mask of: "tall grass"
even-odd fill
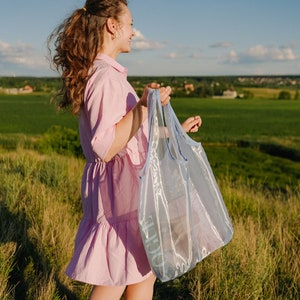
[[[276,196],[266,194],[261,191],[254,191],[241,184],[232,186],[227,180],[222,185],[222,190],[234,222],[235,234],[230,244],[221,251],[214,254],[197,267],[193,272],[191,283],[194,288],[193,299],[295,299],[299,292],[300,280],[299,229],[298,221],[300,209],[298,192],[292,193],[287,196],[280,194]]]
[[[64,270],[72,254],[74,238],[81,215],[80,190],[80,179],[84,163],[81,159],[54,154],[44,155],[20,147],[14,151],[0,153],[0,299],[30,299],[56,300],[63,299],[87,299],[90,290],[89,286],[72,281],[65,276]],[[255,190],[250,188],[251,183],[234,181],[227,177],[219,178],[220,186],[234,226],[235,232],[233,240],[225,247],[210,255],[193,270],[180,278],[167,283],[157,282],[154,299],[279,299],[295,299],[300,292],[299,219],[300,212],[299,197],[299,189],[285,194],[269,194],[258,186]]]
[[[1,238],[0,242],[4,249],[1,253],[1,260],[7,261],[11,269],[9,273],[6,266],[1,264],[0,273],[6,280],[2,287],[6,286],[0,298],[7,299],[4,293],[12,295],[12,299],[76,299],[75,292],[76,288],[71,286],[64,274],[65,266],[72,253],[74,236],[80,216],[79,184],[82,161],[70,158],[66,159],[57,155],[53,156],[45,156],[32,152],[20,149],[14,152],[5,153],[0,156],[1,173],[0,179]]]

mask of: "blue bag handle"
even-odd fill
[[[158,89],[149,89],[148,94],[147,104],[148,108],[149,128],[149,147],[153,142],[153,138],[156,140],[162,137],[166,141],[166,145],[168,150],[168,153],[173,160],[177,160],[179,162],[186,162],[186,158],[181,154],[183,153],[178,152],[179,143],[177,138],[178,134],[175,133],[176,129],[174,122],[171,120],[167,122],[165,117],[163,108],[161,104],[160,93]],[[168,141],[165,130],[163,130],[163,136],[159,136],[153,135],[154,126],[155,108],[158,120],[158,125],[167,127],[169,132],[169,143]],[[174,118],[178,121],[180,128],[181,126],[174,112],[173,113]],[[171,106],[172,105],[168,104],[171,110],[172,110]]]
[[[180,136],[189,144],[193,146],[198,146],[202,143],[194,141],[184,130],[181,125],[170,103],[167,104],[167,105],[163,107],[163,111],[166,122],[168,127],[172,128],[174,131],[174,133],[177,137]]]

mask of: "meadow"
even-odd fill
[[[157,280],[154,299],[202,299],[296,299],[300,293],[299,224],[300,206],[299,202],[300,158],[300,101],[282,101],[271,99],[238,100],[178,98],[171,101],[180,120],[189,115],[200,114],[203,120],[203,125],[199,133],[191,135],[194,139],[201,141],[207,153],[235,228],[234,238],[228,245],[209,256],[193,270],[180,278],[163,284]],[[69,280],[64,274],[64,270],[72,254],[74,238],[81,215],[80,192],[80,179],[85,160],[80,155],[72,153],[72,147],[56,141],[63,138],[57,132],[70,133],[69,144],[79,141],[75,138],[77,126],[76,118],[64,112],[57,112],[49,102],[50,97],[47,93],[17,96],[0,95],[0,299],[47,299],[86,299],[91,287]],[[42,147],[45,143],[52,147]]]

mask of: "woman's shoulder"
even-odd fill
[[[124,79],[124,77],[120,75],[118,71],[112,66],[110,64],[103,60],[96,60],[93,66],[92,74],[91,78],[92,78],[103,81],[109,81],[114,80],[118,82],[123,79]]]
[[[111,67],[108,63],[103,60],[96,60],[93,65],[92,72],[93,75],[91,76],[98,76],[96,77],[103,76],[107,76],[111,71]]]

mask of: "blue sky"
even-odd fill
[[[129,69],[129,75],[149,75],[153,76],[168,75],[192,75],[199,76],[222,75],[281,75],[300,74],[300,0],[188,0],[184,1],[170,0],[129,0],[129,7],[133,15],[136,37],[132,43],[132,52],[128,54],[120,54],[118,61]],[[35,0],[11,0],[1,2],[0,21],[0,76],[57,76],[50,69],[47,60],[46,40],[51,31],[73,10],[84,5],[84,1],[74,0],[53,0],[49,1]]]

